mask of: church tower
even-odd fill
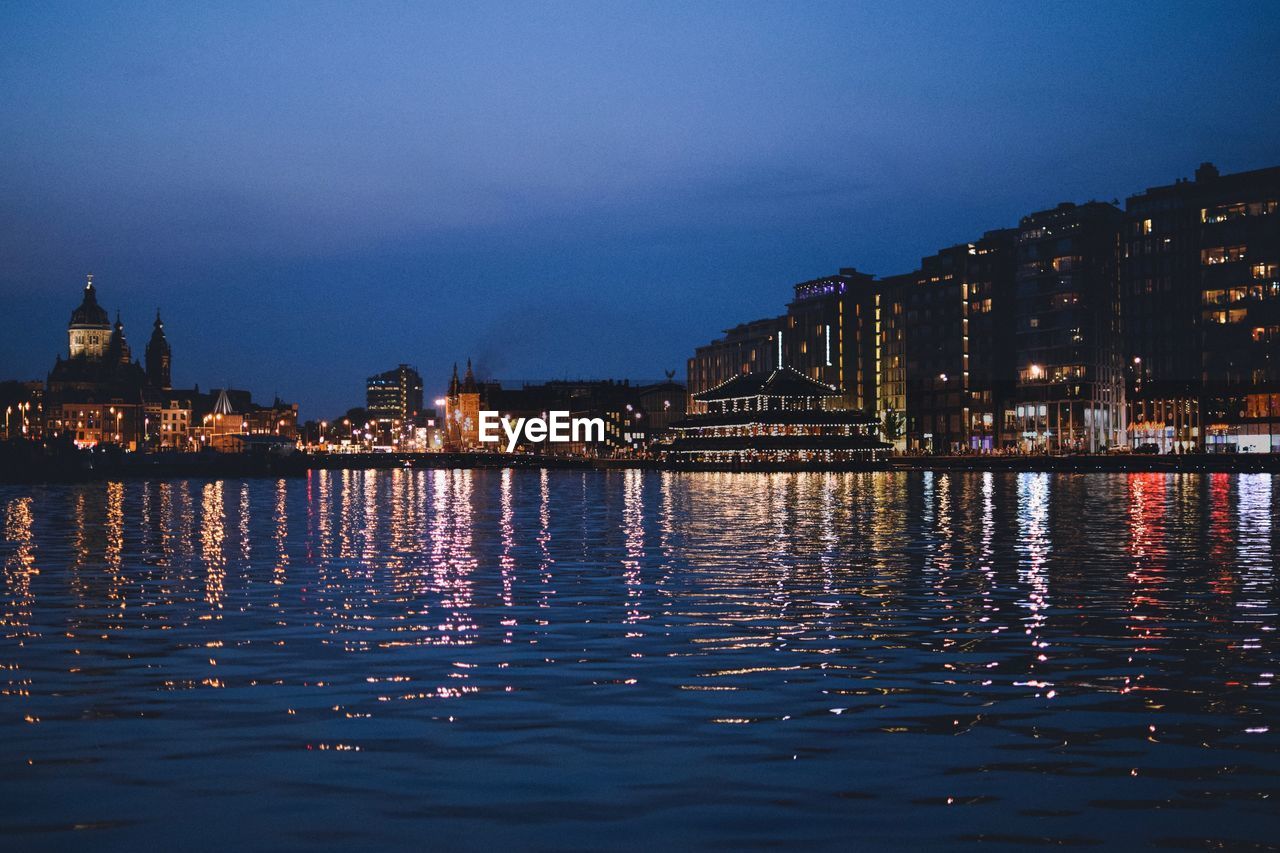
[[[69,355],[72,359],[83,358],[94,360],[102,359],[106,354],[112,334],[112,329],[107,312],[98,303],[92,275],[88,275],[81,305],[73,311],[68,326]]]
[[[132,360],[131,349],[125,337],[123,324],[118,311],[113,331],[110,336],[106,353],[107,360],[110,364],[128,366]]]
[[[167,390],[171,388],[171,349],[163,330],[163,323],[158,308],[152,334],[145,351],[145,365],[148,382],[155,388]]]

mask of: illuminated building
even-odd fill
[[[873,354],[870,366],[874,382],[874,408],[883,427],[882,433],[899,451],[906,448],[907,375],[907,334],[905,304],[910,288],[917,282],[915,273],[886,277],[878,282],[872,305],[870,335]]]
[[[786,317],[774,317],[741,324],[725,331],[723,337],[696,349],[687,366],[688,410],[692,412],[706,411],[697,399],[697,395],[741,374],[771,370],[780,364],[777,340],[786,323]]]
[[[0,382],[0,407],[4,413],[3,430],[0,434],[6,440],[17,438],[37,440],[43,437],[45,420],[44,415],[44,399],[45,395],[44,382],[38,380],[30,381],[11,381]]]
[[[100,359],[105,356],[112,330],[107,312],[98,304],[96,290],[93,284],[93,276],[89,274],[84,288],[82,302],[72,313],[68,326],[68,349],[70,358]]]
[[[723,337],[697,349],[688,363],[689,412],[704,411],[697,395],[741,374],[770,371],[781,366],[788,366],[819,382],[841,389],[843,403],[849,407],[870,410],[875,406],[876,393],[874,311],[875,278],[854,268],[842,268],[836,274],[793,284],[793,297],[784,316],[753,321],[726,330]]]
[[[117,444],[128,449],[138,449],[147,441],[148,425],[147,408],[158,404],[159,396],[140,365],[133,358],[119,314],[113,327],[106,312],[98,303],[93,277],[89,276],[83,291],[81,304],[72,311],[68,326],[67,358],[58,357],[47,378],[44,411],[46,432],[52,437],[69,437],[81,447],[91,447],[101,443]]]
[[[481,407],[481,392],[474,375],[470,358],[468,360],[464,379],[460,383],[456,362],[453,368],[453,372],[446,397],[445,418],[445,448],[451,450],[471,450],[480,448],[479,433],[479,414]]]
[[[1213,452],[1280,452],[1280,223],[1280,167],[1223,175],[1209,162],[1196,170],[1194,179],[1149,189],[1128,199],[1123,251],[1121,293],[1130,395],[1130,433],[1132,444],[1153,446],[1163,452],[1204,449]]]
[[[1125,421],[1125,382],[1118,293],[1117,251],[1122,215],[1113,205],[1096,202],[1079,205],[1068,203],[1021,218],[1018,240],[1016,359],[1018,378],[1015,409],[1021,448],[1054,452],[1098,452],[1127,444]]]
[[[1012,401],[1016,375],[1014,367],[1014,322],[1015,230],[999,230],[986,233],[979,241],[955,245],[923,259],[921,269],[897,289],[901,308],[895,303],[890,331],[896,335],[900,326],[906,367],[893,380],[905,384],[906,447],[934,453],[989,452],[1002,447],[1001,435]]]
[[[879,427],[875,416],[841,407],[842,391],[788,367],[737,375],[716,387],[696,394],[695,399],[706,408],[705,413],[691,416],[671,426],[672,440],[662,448],[664,459],[679,464],[738,467],[756,464],[846,464],[871,462],[889,447],[876,438]]]
[[[394,369],[369,377],[366,386],[366,412],[377,433],[376,440],[382,444],[398,444],[401,438],[406,435],[422,411],[423,405],[423,385],[421,377],[414,368],[406,364],[400,364]]]
[[[170,398],[154,410],[148,412],[150,432],[154,435],[156,445],[163,449],[184,451],[191,449],[192,435],[191,425],[192,411],[190,401],[174,398]]]

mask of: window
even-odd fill
[[[1245,258],[1246,246],[1231,246],[1229,247],[1218,247],[1202,250],[1202,265],[1213,265],[1239,261]]]

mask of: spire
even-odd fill
[[[474,393],[478,390],[472,368],[471,358],[468,358],[465,376],[463,383],[462,390],[465,393]]]
[[[153,387],[164,389],[171,388],[171,349],[163,330],[163,324],[158,307],[153,331],[145,351],[145,367],[148,380]]]
[[[458,367],[455,361],[453,368],[452,377],[450,381],[448,392],[448,397],[456,397],[459,392],[459,386]]]

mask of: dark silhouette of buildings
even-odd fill
[[[151,337],[147,345],[145,354],[147,378],[152,387],[166,390],[171,387],[171,348],[165,336],[159,310],[158,308]]]

